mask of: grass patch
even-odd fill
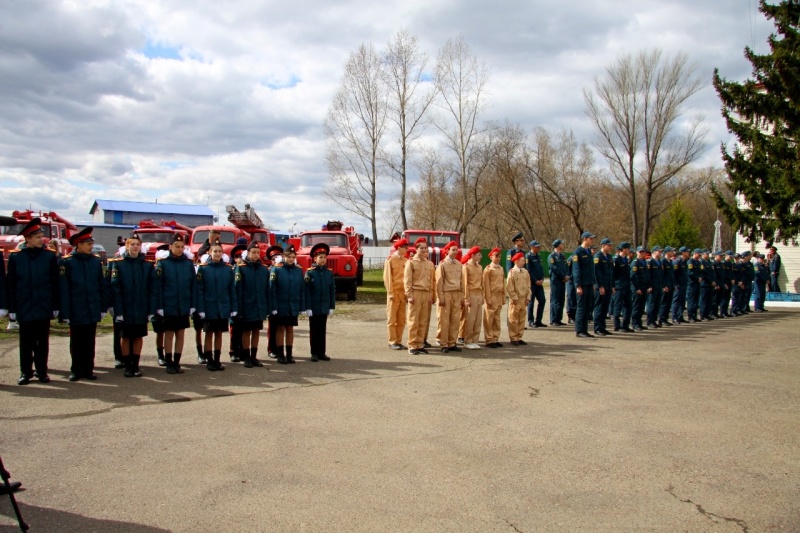
[[[51,321],[50,332],[51,336],[65,337],[69,336],[69,325],[60,322],[56,319]],[[5,317],[0,320],[0,340],[7,339],[18,339],[19,335],[19,330],[7,330],[8,318]],[[111,315],[107,315],[98,325],[97,330],[98,335],[113,333],[113,324]]]

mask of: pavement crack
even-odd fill
[[[505,521],[507,525],[511,527],[515,532],[519,533],[523,533],[524,532],[513,523],[509,521],[510,520],[504,518],[503,520]]]
[[[530,391],[529,396],[533,398],[538,397],[539,393],[540,393],[540,389],[539,389],[532,387],[529,386]]]
[[[734,523],[740,527],[744,533],[749,533],[749,527],[746,521],[737,518],[721,516],[706,510],[702,505],[695,502],[690,499],[683,499],[676,495],[674,490],[674,486],[670,485],[666,490],[673,497],[680,502],[690,504],[694,506],[698,512],[710,520],[715,523],[719,523],[718,520],[721,520]]]

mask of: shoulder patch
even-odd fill
[[[235,273],[235,281],[238,282],[242,280],[242,274],[241,272],[237,270]]]
[[[111,269],[111,276],[112,278],[116,278],[118,277],[118,273],[119,271],[115,268],[113,269]]]
[[[632,268],[633,273],[634,272],[638,271],[638,267],[634,266]]]
[[[599,264],[600,260],[599,258],[594,258],[594,262],[595,264]]]
[[[63,265],[62,264],[59,268],[59,273],[61,276],[65,276],[66,274],[66,267]]]
[[[201,268],[197,273],[196,276],[197,281],[202,281],[203,277],[203,272]]]
[[[274,271],[272,271],[270,275],[270,279],[271,281],[275,281],[277,278],[277,273]]]

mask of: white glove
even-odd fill
[[[277,310],[273,310],[272,313],[272,315],[277,315]]]
[[[233,311],[232,313],[231,311],[231,317],[236,317],[238,313],[237,311]]]
[[[120,315],[120,316],[115,317],[115,322],[123,322],[123,316]]]
[[[108,315],[109,314],[113,314],[114,312],[113,307],[111,306],[109,306],[107,310]]]
[[[224,263],[228,263],[230,262],[230,258],[228,255],[228,254],[223,253],[222,260]]]
[[[152,314],[147,316],[147,320],[149,323],[152,319],[154,315],[153,316]]]
[[[306,314],[308,317],[312,317],[313,315],[313,314],[312,310],[308,309],[310,310],[306,310]]]
[[[165,259],[170,256],[168,255],[171,253],[167,250],[158,250],[155,255],[157,260],[158,259]]]
[[[163,317],[164,315],[164,310],[162,309],[158,309],[156,312],[156,314]]]
[[[196,309],[197,308],[190,308],[190,313],[189,313],[190,315],[195,313]]]
[[[330,309],[328,313],[329,316],[332,316],[334,314],[334,310],[332,309]]]
[[[0,309],[0,318],[1,318],[7,315],[8,313],[6,309]]]
[[[9,313],[8,315],[10,320],[12,321],[16,321],[16,313]]]
[[[101,312],[100,315],[100,320],[103,320],[105,317],[107,313],[105,312]]]
[[[205,313],[203,312],[199,312],[198,315],[200,318],[201,319],[205,319]]]
[[[56,310],[54,311],[53,312],[53,318],[57,318],[59,316],[59,312],[60,311]]]
[[[68,325],[70,324],[70,320],[68,319],[64,319],[63,322]]]

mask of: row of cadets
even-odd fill
[[[502,251],[498,248],[493,248],[489,253],[491,263],[484,268],[482,278],[485,305],[483,322],[484,336],[487,348],[502,348],[499,338],[501,330],[501,313],[505,300],[505,281],[504,270],[500,263]]]
[[[460,249],[455,241],[451,241],[442,249],[446,256],[438,265],[435,271],[437,308],[437,338],[443,354],[451,351],[460,352],[461,350],[457,345],[458,332],[461,310],[465,305],[463,300],[464,288],[462,273],[462,266],[456,258]]]
[[[333,314],[335,307],[335,284],[332,271],[326,267],[327,257],[330,252],[329,246],[324,243],[318,243],[312,247],[310,253],[314,263],[307,270],[304,278],[305,286],[305,294],[306,312],[309,322],[309,332],[311,361],[330,361],[330,357],[326,353],[327,318]]]
[[[217,240],[209,247],[209,257],[207,261],[199,265],[196,275],[196,310],[199,317],[204,321],[203,330],[205,335],[204,340],[204,356],[208,371],[220,371],[225,370],[220,361],[223,334],[229,330],[229,320],[238,314],[234,274],[232,267],[223,258],[223,247]],[[173,369],[180,373],[179,361],[181,357],[177,353]]]
[[[276,352],[278,364],[294,364],[293,352],[294,328],[298,323],[298,317],[300,312],[307,309],[305,301],[304,278],[302,270],[296,263],[296,251],[293,244],[289,244],[284,250],[282,267],[272,269],[270,276],[270,307],[273,318],[272,324],[276,327]]]
[[[474,246],[465,254],[462,269],[464,306],[462,312],[464,319],[464,347],[471,350],[479,349],[478,341],[480,337],[484,302],[483,281],[483,270],[480,264],[482,254],[479,246]]]

